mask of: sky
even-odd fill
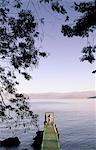
[[[41,8],[41,14],[48,18],[45,20],[45,24],[42,28],[42,25],[40,31],[41,33],[42,43],[39,43],[39,41],[37,41],[37,45],[39,45],[41,49],[50,53],[48,57],[47,58],[43,58],[41,59],[38,67],[34,69],[30,72],[32,76],[32,80],[26,82],[23,78],[19,77],[18,77],[20,84],[18,88],[19,93],[20,92],[27,93],[43,93],[48,92],[67,92],[82,91],[86,91],[95,90],[95,75],[91,73],[94,69],[94,63],[93,65],[88,63],[89,62],[80,62],[80,58],[82,55],[81,51],[83,47],[87,45],[87,39],[77,38],[65,38],[60,31],[61,29],[61,25],[59,24],[62,24],[64,20],[58,15],[55,16],[50,13],[47,11],[48,9],[45,10]],[[69,12],[72,16],[73,18],[75,17],[75,13],[73,11],[72,15],[70,9]],[[70,1],[66,1],[67,3],[66,2],[67,9],[70,4]],[[31,3],[27,8],[32,9]]]

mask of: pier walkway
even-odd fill
[[[49,119],[49,120],[45,120],[44,129],[43,138],[41,150],[60,150],[60,148],[59,135],[56,127],[54,123],[54,115],[52,120]],[[46,113],[45,115],[49,114],[50,113]],[[50,114],[53,115],[53,113]],[[46,117],[44,118],[46,119]]]

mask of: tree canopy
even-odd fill
[[[73,7],[75,11],[80,13],[81,14],[79,18],[73,21],[73,24],[71,26],[67,24],[66,25],[62,25],[62,29],[61,33],[62,32],[64,36],[72,37],[74,36],[85,37],[89,37],[91,33],[93,33],[95,31],[96,27],[96,1],[94,0],[92,1],[86,2],[82,2],[78,3],[74,2],[74,6]],[[90,45],[90,44],[86,47],[84,47],[82,51],[83,55],[83,58],[82,56],[81,61],[85,61],[85,60],[91,63],[93,63],[95,61],[95,57],[94,54],[96,51],[96,45],[94,42],[94,45]]]
[[[36,123],[37,119],[37,115],[33,114],[34,113],[30,110],[27,100],[26,102],[26,97],[22,94],[17,93],[16,89],[16,85],[20,84],[18,83],[16,74],[17,72],[25,78],[25,79],[30,80],[31,76],[28,71],[29,68],[32,68],[37,66],[39,62],[40,57],[45,57],[46,53],[45,52],[41,52],[36,48],[35,44],[35,40],[38,36],[39,34],[37,31],[37,24],[34,17],[29,10],[23,10],[23,9],[18,12],[17,16],[10,14],[10,8],[7,8],[5,4],[3,7],[0,7],[0,119],[3,120],[8,119],[6,120],[11,120],[15,118],[16,117],[15,123],[17,119],[17,118],[22,119],[31,118],[31,123]],[[13,6],[18,8],[19,7],[19,3],[15,3],[18,5]],[[12,112],[9,115],[8,111],[14,112],[14,116]],[[9,101],[6,102],[6,99]],[[8,99],[8,95],[9,95],[9,99]]]
[[[37,115],[34,115],[32,111],[30,109],[26,100],[25,96],[22,94],[18,94],[16,90],[16,85],[20,84],[18,83],[16,74],[18,73],[24,77],[25,79],[30,80],[31,78],[31,74],[30,76],[29,71],[30,67],[31,69],[37,66],[41,57],[46,57],[48,53],[40,51],[36,46],[36,39],[38,39],[40,35],[38,28],[38,22],[35,17],[34,13],[27,9],[23,9],[23,5],[24,1],[22,0],[2,0],[0,5],[0,98],[0,117],[3,121],[5,118],[10,119],[14,119],[14,118],[11,114],[10,116],[7,110],[14,111],[15,115],[22,119],[29,117],[31,117],[36,122]],[[86,1],[82,2],[78,2],[78,3],[74,1],[74,3],[72,7],[75,12],[79,13],[79,17],[73,21],[70,26],[70,15],[68,15],[67,11],[64,4],[64,1],[60,0],[37,0],[39,4],[49,5],[48,6],[51,10],[54,13],[58,13],[62,15],[65,19],[65,21],[63,25],[61,25],[61,31],[63,35],[68,37],[71,38],[75,36],[78,37],[82,37],[82,38],[91,36],[91,34],[95,31],[96,27],[96,0],[86,2]],[[88,44],[88,46],[85,46],[82,51],[83,55],[81,59],[81,61],[87,61],[91,63],[93,63],[95,60],[96,45],[94,42],[94,45]],[[17,12],[15,15],[11,13],[10,14],[11,8],[12,7],[15,13],[16,10]],[[44,17],[43,19],[41,15],[40,18],[41,23],[44,23]],[[35,5],[34,0],[30,0],[28,2],[32,2],[33,6]],[[4,96],[6,95],[10,94],[9,99]],[[8,99],[8,103],[6,103],[5,99]],[[93,71],[94,74],[96,71]],[[33,10],[36,11],[36,9]]]
[[[69,15],[68,14],[66,8],[64,4],[64,1],[60,0],[61,1],[49,0],[42,0],[40,1],[46,3],[50,4],[52,10],[58,13],[60,13],[64,15],[65,19],[65,21],[63,25],[61,25],[61,31],[63,35],[70,38],[75,37],[80,37],[84,38],[87,37],[87,38],[91,36],[95,31],[96,27],[96,0],[90,0],[86,2],[87,1],[82,2],[78,2],[74,0],[74,4],[72,6],[73,10],[77,15],[77,19],[73,18]],[[95,40],[94,40],[92,45],[89,41],[87,44],[88,45],[84,47],[82,51],[83,57],[82,55],[81,61],[87,61],[92,64],[93,62],[94,64],[95,59],[96,45]],[[94,39],[96,38],[96,33],[94,36]],[[95,69],[93,72],[94,74],[96,71]],[[73,23],[71,20],[73,19]],[[63,5],[62,3],[63,1]]]

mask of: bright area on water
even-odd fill
[[[30,100],[30,105],[32,108],[33,112],[39,114],[39,128],[42,129],[44,124],[43,123],[45,118],[45,112],[54,112],[55,118],[55,122],[59,131],[60,135],[60,140],[61,150],[95,150],[96,148],[96,109],[96,100],[94,99],[55,99],[51,100],[46,99],[41,100],[33,99],[35,100]],[[32,139],[35,134],[36,129],[29,130],[28,133],[24,133],[23,134],[22,129],[20,129],[16,131],[16,136],[18,136],[22,142],[20,146],[16,148],[15,147],[14,150],[20,150],[25,149],[32,150],[32,147],[29,145],[31,145],[33,140]],[[6,131],[8,132],[2,130],[1,132],[0,130],[0,139],[6,137],[10,132],[11,131]],[[1,150],[5,150],[7,149],[1,148],[0,149]],[[9,150],[13,150],[13,147],[12,149]]]

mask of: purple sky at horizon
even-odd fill
[[[43,28],[43,33],[44,35],[42,36],[43,40],[42,43],[38,44],[38,42],[37,41],[37,45],[41,46],[41,50],[45,50],[51,54],[47,58],[41,59],[39,66],[35,69],[33,69],[32,74],[33,79],[29,81],[24,81],[21,77],[19,78],[20,84],[18,88],[19,93],[20,92],[27,93],[34,93],[53,92],[67,92],[80,91],[84,91],[95,90],[95,75],[91,73],[94,69],[94,63],[93,65],[88,63],[89,62],[80,62],[80,57],[82,56],[81,51],[83,47],[87,45],[87,39],[77,38],[65,38],[60,31],[62,27],[58,24],[63,22],[63,19],[59,18],[61,16],[57,16],[58,19],[54,18],[54,14],[53,16],[47,12],[46,11],[44,15],[44,10],[40,13],[47,17],[47,23],[45,19],[45,24]],[[66,5],[66,7],[69,2],[68,0]],[[29,9],[31,7],[32,7],[30,3]],[[75,13],[71,14],[74,15],[74,14]]]

